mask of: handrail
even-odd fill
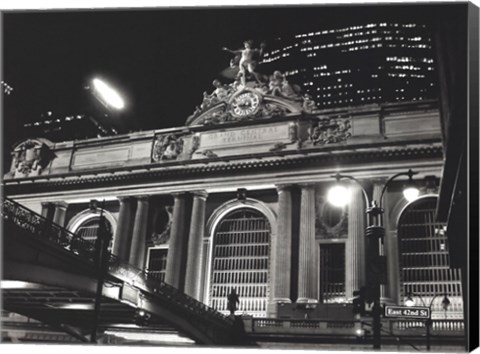
[[[178,310],[188,311],[189,317],[193,315],[204,320],[207,319],[216,322],[220,321],[222,325],[232,326],[233,321],[214,309],[204,304],[185,294],[174,287],[148,274],[148,271],[136,267],[122,260],[110,252],[108,254],[108,266],[110,271],[115,275],[120,274],[122,280],[134,286],[140,287],[154,295],[161,297],[162,301],[168,305],[176,306]],[[51,221],[11,199],[7,197],[3,197],[0,213],[4,220],[12,222],[21,228],[28,231],[33,235],[37,236],[54,243],[66,250],[94,262],[96,261],[95,241],[91,240],[87,240]]]
[[[252,325],[253,331],[260,332],[269,328],[282,328],[287,331],[303,328],[315,329],[320,332],[324,331],[329,328],[336,328],[346,330],[351,330],[355,323],[360,324],[362,321],[345,319],[346,320],[308,319],[304,319],[294,318],[290,319],[268,318],[252,318]],[[382,323],[384,323],[386,327],[390,328],[390,332],[395,332],[402,333],[410,331],[408,330],[424,331],[425,325],[425,320],[399,319],[382,319]],[[433,319],[433,335],[436,332],[444,334],[448,331],[451,336],[461,336],[460,332],[464,330],[464,321],[460,319]]]

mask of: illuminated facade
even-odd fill
[[[268,44],[268,48],[264,56],[263,64],[267,71],[282,70],[291,82],[300,85],[317,103],[318,108],[326,109],[330,108],[390,102],[419,101],[437,97],[438,92],[431,33],[425,24],[415,23],[375,22],[315,31],[279,38]]]
[[[146,268],[150,274],[222,313],[228,314],[227,295],[235,288],[240,300],[237,314],[244,316],[252,338],[270,341],[277,337],[304,334],[325,335],[332,321],[336,334],[355,337],[355,319],[350,305],[353,293],[366,282],[365,225],[365,203],[361,189],[352,185],[352,199],[347,208],[334,208],[325,199],[336,172],[348,173],[365,182],[377,199],[388,177],[411,168],[420,173],[415,179],[421,191],[420,198],[412,203],[404,199],[401,192],[403,180],[390,184],[384,199],[386,236],[381,250],[387,260],[381,294],[383,303],[401,305],[410,293],[432,303],[434,330],[459,334],[463,327],[463,309],[459,270],[449,268],[448,247],[443,224],[432,222],[433,207],[436,203],[442,164],[439,112],[436,101],[406,102],[343,108],[334,112],[312,108],[309,99],[303,96],[275,95],[249,80],[246,86],[225,86],[227,94],[220,97],[212,95],[183,127],[78,141],[55,143],[39,139],[26,140],[13,148],[11,169],[4,180],[6,194],[23,205],[86,239],[95,240],[99,222],[99,211],[89,208],[90,199],[96,199],[113,234],[112,253],[139,268]],[[419,323],[399,320],[388,324],[401,336]],[[448,295],[451,306],[445,311],[438,294]],[[327,323],[325,330],[320,323]]]
[[[244,84],[218,85],[181,127],[72,141],[53,142],[42,137],[25,140],[12,147],[10,169],[3,178],[5,194],[19,204],[88,241],[96,242],[101,214],[114,238],[108,248],[115,256],[225,315],[229,314],[227,295],[235,288],[240,300],[236,315],[243,316],[246,334],[258,342],[299,341],[301,336],[328,341],[337,338],[354,341],[365,320],[354,316],[352,308],[353,293],[367,283],[365,198],[360,187],[350,184],[351,202],[343,209],[328,204],[326,196],[338,171],[359,179],[377,200],[390,176],[412,169],[419,173],[414,179],[421,192],[417,201],[406,201],[401,192],[405,179],[392,182],[384,194],[382,223],[386,231],[381,250],[387,266],[381,270],[381,300],[384,304],[403,305],[406,297],[413,296],[431,308],[436,343],[463,341],[464,319],[460,269],[451,267],[445,224],[433,220],[444,159],[431,43],[426,26],[409,23],[374,23],[298,35],[272,44],[263,65],[285,71],[261,84],[250,79]],[[397,337],[411,336],[423,342],[424,321],[384,318],[384,325],[391,333],[383,340],[398,345]],[[7,310],[36,318],[17,302],[21,288],[5,292],[4,316],[12,319]],[[150,331],[146,322],[127,333],[134,341]],[[106,323],[105,337],[119,335],[115,323]],[[13,326],[3,331],[5,338],[22,338]],[[131,300],[136,308],[143,310],[143,297]],[[8,277],[16,272],[6,267],[6,280],[23,281]],[[123,292],[109,299],[124,303]],[[308,95],[300,94],[293,85],[300,84]],[[445,294],[449,300],[448,309],[441,301]],[[92,198],[98,201],[97,208],[90,208]]]

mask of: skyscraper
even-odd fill
[[[299,85],[315,100],[319,108],[329,108],[362,105],[366,104],[431,99],[436,97],[436,76],[431,34],[427,25],[416,23],[371,22],[356,25],[342,26],[277,38],[268,44],[268,49],[264,55],[262,66],[266,72],[272,72],[273,68],[284,72],[290,83]]]

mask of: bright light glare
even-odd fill
[[[111,87],[103,81],[97,78],[93,79],[93,85],[95,89],[107,105],[111,106],[117,109],[123,109],[125,105],[123,100],[117,92]]]
[[[408,202],[412,202],[412,201],[416,200],[419,194],[419,190],[415,187],[408,187],[403,190],[403,194],[405,198]]]
[[[363,336],[365,334],[365,330],[363,329],[359,329],[361,328],[357,329],[356,330],[356,335],[359,336]]]
[[[415,300],[410,297],[406,299],[405,302],[405,306],[410,307],[414,306],[415,304]]]
[[[329,189],[327,196],[327,199],[329,203],[336,207],[343,207],[349,203],[350,199],[350,194],[347,188],[343,186],[339,185],[336,185]]]
[[[40,288],[39,284],[30,283],[22,281],[8,280],[3,280],[1,281],[0,282],[0,288],[3,289],[23,289],[36,288]]]
[[[107,335],[112,335],[123,338],[129,340],[134,340],[138,341],[140,340],[151,341],[166,342],[170,343],[187,344],[191,344],[196,343],[188,338],[180,336],[176,334],[164,333],[125,332],[107,330],[105,333]]]

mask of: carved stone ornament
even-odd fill
[[[166,206],[165,209],[166,213],[168,217],[168,220],[163,231],[160,233],[155,233],[157,232],[152,233],[151,239],[154,245],[157,246],[163,244],[168,244],[170,237],[171,228],[172,224],[172,219],[173,207],[171,206]]]
[[[346,208],[341,209],[331,206],[324,198],[319,198],[316,203],[316,208],[317,210],[315,224],[317,238],[324,239],[340,239],[348,237],[348,214]],[[332,216],[331,210],[333,209],[334,215]]]
[[[187,120],[187,125],[204,124],[202,125],[220,124],[232,121],[237,121],[246,119],[267,118],[282,116],[288,113],[312,113],[316,108],[316,104],[310,95],[302,94],[299,86],[288,82],[285,75],[279,71],[275,71],[271,76],[259,75],[253,80],[243,82],[237,78],[231,84],[223,84],[218,80],[213,81],[214,90],[210,94],[204,92],[202,102]]]
[[[44,168],[52,161],[55,156],[48,146],[40,141],[34,140],[27,140],[16,147],[12,154],[13,156],[12,167],[10,173],[11,176],[16,177],[25,177],[35,175],[39,175]]]
[[[194,152],[199,148],[200,144],[200,135],[198,134],[196,134],[192,136],[192,141],[191,145],[190,154],[196,153]]]
[[[153,148],[152,159],[157,162],[164,160],[176,160],[183,150],[183,139],[173,134],[167,135],[158,135]]]
[[[309,141],[314,145],[323,145],[342,142],[347,140],[351,135],[351,123],[349,118],[320,118],[313,121],[308,129],[308,133]]]

